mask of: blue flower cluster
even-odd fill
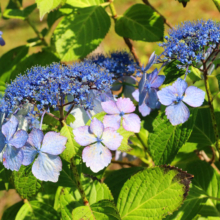
[[[220,42],[220,23],[210,20],[206,21],[202,20],[197,20],[199,21],[193,22],[188,21],[177,26],[176,29],[171,29],[168,36],[165,37],[166,40],[167,41],[159,45],[164,48],[164,52],[161,55],[157,62],[169,62],[173,60],[176,60],[180,62],[179,68],[184,68],[189,65],[200,62],[206,58],[206,53],[212,51]]]
[[[58,63],[54,63],[49,66],[44,67],[38,66],[34,67],[27,71],[26,75],[20,75],[9,85],[7,85],[4,98],[4,107],[3,112],[7,109],[10,113],[14,109],[23,104],[27,102],[34,104],[39,111],[48,110],[52,107],[55,108],[60,105],[65,103],[61,103],[61,100],[65,100],[66,95],[70,95],[74,97],[74,102],[75,106],[82,107],[86,109],[92,109],[93,107],[89,101],[88,96],[92,88],[104,92],[108,92],[113,82],[113,75],[98,66],[90,61],[84,61],[86,62],[75,63],[72,65],[65,66]]]
[[[111,73],[113,73],[116,78],[120,78],[124,76],[129,76],[133,74],[138,66],[137,64],[131,56],[130,54],[125,51],[115,51],[117,52],[113,52],[106,56],[102,54],[100,54],[94,57],[90,57],[93,62],[109,71]]]

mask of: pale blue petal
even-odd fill
[[[159,73],[157,68],[155,68],[152,73],[148,74],[147,75],[147,79],[149,84],[155,83],[153,82],[157,79],[158,73]]]
[[[111,100],[110,101],[102,102],[101,104],[104,111],[109,114],[118,114],[120,113],[119,109],[118,109],[116,104],[115,101]]]
[[[155,109],[158,101],[157,93],[156,89],[152,88],[151,87],[148,91],[148,93],[145,100],[145,104],[151,108],[151,109]]]
[[[202,105],[204,101],[205,97],[205,92],[202,90],[194,86],[191,86],[186,89],[184,97],[183,96],[183,101],[187,103],[189,105],[193,107],[198,107]]]
[[[12,146],[6,145],[6,148],[4,149],[3,158],[3,165],[6,166],[4,167],[13,171],[17,171],[19,170],[23,160],[23,153],[21,149],[18,149]]]
[[[47,154],[40,152],[32,167],[32,172],[34,176],[38,179],[42,181],[46,181],[57,182],[60,174],[60,172],[62,169],[62,162],[59,156]]]
[[[83,149],[82,156],[83,162],[85,162],[87,167],[90,167],[91,170],[96,173],[103,169],[103,168],[107,166],[111,163],[112,155],[109,149],[105,147],[100,143],[95,143],[94,145],[88,146]]]
[[[174,102],[175,102],[178,95],[176,92],[174,87],[172,86],[168,86],[164,88],[157,92],[158,100],[159,98],[160,103],[166,106],[170,105]]]
[[[52,155],[58,155],[62,153],[64,151],[66,142],[67,142],[67,138],[63,136],[59,135],[61,134],[56,132],[51,131],[47,133],[46,133],[44,137],[41,149],[41,151]]]
[[[96,138],[90,131],[89,126],[81,126],[83,127],[79,127],[73,130],[73,133],[75,137],[74,138],[78,144],[80,144],[82,146],[86,146],[92,143],[96,142],[97,139]]]
[[[186,84],[188,83],[184,82],[186,81],[180,78],[178,78],[172,85],[172,86],[175,90],[179,97],[182,97],[183,96],[188,85]]]
[[[146,73],[143,73],[142,77],[139,83],[139,91],[141,94],[144,89],[145,84],[147,79]]]
[[[12,116],[9,121],[5,123],[2,127],[2,132],[8,141],[9,141],[16,131],[18,126],[18,121],[16,117],[14,116]]]
[[[156,60],[156,57],[155,52],[153,52],[150,57],[148,61],[148,63],[145,68],[144,70],[146,71],[149,70]]]
[[[165,79],[165,76],[163,75],[158,75],[151,83],[151,87],[154,88],[159,88],[163,83]]]
[[[144,117],[150,114],[151,110],[150,106],[149,108],[144,102],[140,107],[139,105],[139,111],[142,115]]]
[[[9,140],[9,144],[10,144],[15,147],[18,148],[20,148],[24,146],[28,139],[28,134],[27,132],[23,130],[20,130],[16,132],[13,137]]]
[[[123,116],[122,124],[124,129],[128,131],[135,132],[135,133],[139,133],[140,131],[141,124],[140,126],[141,121],[138,115],[137,115],[133,113],[129,114],[127,114]]]
[[[43,141],[44,135],[42,130],[34,128],[34,130],[33,128],[30,134],[29,133],[28,143],[33,146],[39,150],[40,150],[42,141]]]
[[[100,138],[102,135],[104,128],[104,126],[102,122],[95,118],[91,121],[90,127],[90,131],[97,137]]]
[[[175,126],[176,125],[183,123],[187,121],[190,115],[190,112],[186,105],[182,102],[177,103],[179,104],[168,106],[165,111],[167,116],[167,117],[171,123],[171,124]]]
[[[138,103],[139,101],[139,90],[137,90],[139,89],[135,90],[132,94],[134,98]]]
[[[105,128],[110,127],[116,130],[120,128],[121,118],[119,115],[105,115],[104,118],[103,123]]]
[[[22,147],[21,151],[22,149],[23,153],[24,157],[22,163],[22,164],[26,166],[32,163],[34,160],[38,152],[35,147],[31,146],[30,144],[26,143],[24,147]]]
[[[122,142],[123,137],[112,128],[105,128],[103,134],[102,138],[102,142],[105,146],[111,150],[117,150],[120,145],[121,145],[121,140]]]
[[[149,89],[146,89],[140,93],[139,98],[139,106],[143,104],[146,98],[146,97],[148,94]]]
[[[5,142],[6,140],[4,135],[3,135],[1,131],[0,132],[0,154],[5,146]]]

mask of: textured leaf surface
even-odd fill
[[[92,6],[85,8],[79,8],[69,15],[64,17],[60,22],[54,32],[54,38],[56,49],[62,61],[69,61],[78,59],[84,57],[94,50],[101,42],[104,38],[108,31],[110,27],[110,19],[108,15],[105,11],[101,6]]]
[[[19,211],[16,216],[15,220],[30,220],[28,219],[35,220],[58,220],[59,218],[57,212],[50,206],[44,203],[39,202],[35,200],[29,202],[24,204]]]
[[[97,5],[99,5],[105,2],[105,0],[67,0],[66,3],[74,7],[81,7],[81,8]]]
[[[61,135],[66,137],[67,139],[66,148],[61,155],[62,158],[69,162],[72,157],[77,154],[81,146],[76,142],[74,138],[73,129],[66,124],[65,124],[61,130],[60,133]]]
[[[132,6],[123,14],[124,15],[117,19],[115,27],[115,30],[117,34],[123,37],[131,38],[133,40],[138,40],[150,42],[163,41],[164,29],[164,22],[161,16],[149,7],[149,6],[141,4],[136,4]]]
[[[148,138],[148,145],[151,156],[156,165],[160,165],[164,164],[171,163],[178,151],[186,142],[189,138],[191,134],[196,117],[196,110],[191,110],[192,113],[188,121],[181,125],[175,126],[172,125],[166,117],[165,115],[161,114],[158,115],[154,121],[153,120],[152,126],[153,127],[148,130],[150,132]]]
[[[185,71],[181,69],[179,69],[176,67],[177,63],[176,61],[171,61],[173,62],[168,63],[165,67],[163,71],[164,71],[164,75],[166,76],[164,83],[164,84],[168,84],[174,81],[178,78],[185,74]]]
[[[143,167],[133,167],[131,168],[125,168],[118,170],[114,171],[109,175],[107,177],[104,182],[106,183],[111,191],[114,198],[114,201],[117,202],[118,197],[122,187],[123,187],[124,184],[131,176],[144,169]]]
[[[103,200],[99,202],[92,205],[91,206],[91,211],[89,207],[82,206],[77,208],[73,210],[72,214],[73,220],[78,220],[82,219],[91,220],[114,220],[118,220],[122,219],[120,217],[117,209],[113,203],[114,202],[112,202],[108,200]]]
[[[186,173],[175,168],[169,167],[156,167],[154,168],[149,168],[136,174],[129,179],[124,185],[120,193],[118,200],[117,205],[120,215],[123,220],[131,220],[135,219],[148,220],[159,220],[166,216],[169,213],[171,213],[175,210],[180,207],[187,194],[190,182],[192,176]]]
[[[19,171],[13,171],[12,176],[14,182],[15,188],[18,193],[21,197],[23,199],[28,199],[32,197],[37,194],[37,193],[41,187],[41,181],[36,178],[32,173],[32,165],[26,166],[24,166],[22,165]]]

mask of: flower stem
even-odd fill
[[[212,123],[215,137],[216,142],[215,147],[216,145],[216,150],[220,153],[219,139],[219,135],[217,123],[216,119],[213,105],[212,101],[213,101],[212,95],[210,89],[208,78],[208,69],[206,67],[206,62],[204,61],[203,60],[204,77],[204,79],[205,87],[208,99],[208,103],[210,110]]]
[[[90,207],[90,205],[88,199],[87,200],[86,195],[80,180],[79,172],[78,174],[77,168],[73,157],[71,160],[71,169],[74,175],[77,187],[81,195],[84,205]]]

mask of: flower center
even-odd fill
[[[120,115],[122,117],[123,117],[125,113],[124,112],[120,112],[119,116]]]
[[[97,137],[96,138],[97,142],[100,143],[102,142],[102,139]]]
[[[182,101],[183,97],[184,96],[179,97],[181,96],[177,96],[175,101],[173,102],[176,104]]]
[[[151,85],[150,83],[146,83],[145,85],[145,89],[150,89]]]

